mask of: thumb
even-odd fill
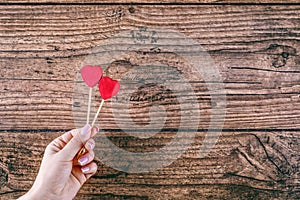
[[[66,145],[61,151],[60,153],[63,159],[67,161],[73,160],[73,159],[81,148],[88,140],[91,136],[91,129],[90,125],[86,124],[83,128],[79,129],[75,129],[74,133],[73,134],[72,133],[73,137]]]

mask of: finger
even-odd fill
[[[74,129],[67,132],[55,139],[48,145],[48,149],[45,150],[51,150],[57,152],[64,148],[65,145],[72,139],[74,135],[76,135],[79,130],[80,132],[80,129]],[[98,131],[100,129],[97,127],[93,127],[91,135],[92,138]]]
[[[81,186],[84,184],[87,179],[86,175],[82,173],[81,168],[81,166],[74,166],[72,169],[71,178],[75,180],[73,181],[78,181]]]
[[[78,131],[75,131],[71,132],[73,135],[72,139],[67,143],[60,153],[64,160],[68,161],[73,160],[73,159],[77,153],[81,148],[89,139],[91,135],[90,125],[86,124],[79,132],[79,129],[74,129]]]
[[[87,151],[92,151],[93,150],[95,146],[95,143],[94,138],[93,140],[92,138],[88,140],[85,144],[85,146],[84,146]]]
[[[47,145],[45,152],[47,154],[51,154],[59,152],[66,144],[61,140],[58,138],[56,138],[56,139],[52,141],[52,142]]]
[[[91,149],[93,149],[95,145],[95,143],[93,139],[92,141],[85,143],[84,147],[81,148],[76,157],[78,158],[79,157],[84,154]],[[91,137],[93,137],[97,132],[98,134],[98,130],[99,130],[97,127],[93,127],[91,133]]]
[[[74,165],[77,165],[84,166],[88,164],[93,161],[95,156],[93,151],[91,151],[83,155],[76,160],[74,160]]]
[[[78,181],[81,186],[85,183],[87,179],[88,179],[97,172],[97,167],[96,163],[93,162],[83,167],[79,166],[76,166],[72,168],[72,174],[71,178],[75,180],[73,181]]]
[[[92,128],[91,138],[92,137],[93,137],[98,133],[99,129],[99,128],[95,126],[95,127]]]
[[[81,170],[83,174],[85,174],[86,179],[88,179],[97,172],[97,168],[98,168],[95,162],[93,162],[87,165],[82,167]]]
[[[46,153],[54,153],[58,152],[62,149],[63,149],[66,144],[70,139],[68,138],[72,138],[71,131],[70,131],[68,132],[67,132],[60,136],[55,139],[50,143],[49,144],[46,149]],[[73,129],[72,131],[74,131]]]
[[[79,129],[75,129],[71,130],[65,133],[59,137],[61,140],[67,144],[73,137],[73,135],[74,135],[79,131],[81,130]]]

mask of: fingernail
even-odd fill
[[[89,167],[85,167],[81,168],[82,172],[85,173],[89,171]]]
[[[81,134],[84,135],[85,135],[89,132],[90,126],[91,125],[87,124],[82,128]]]
[[[98,127],[93,127],[92,132],[92,136],[96,135],[98,133],[99,129]]]
[[[81,158],[77,161],[81,164],[79,165],[83,165],[87,163],[88,159],[86,156]]]
[[[92,141],[88,141],[90,142],[88,143],[91,149],[92,149],[96,146],[95,145]]]

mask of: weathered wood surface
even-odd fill
[[[195,153],[198,148],[204,133],[199,130],[197,140],[186,154],[170,166],[156,172],[139,174],[128,174],[110,169],[99,162],[99,170],[96,176],[88,182],[80,192],[79,199],[131,199],[299,199],[299,169],[300,89],[299,26],[300,6],[295,5],[269,6],[258,6],[176,5],[169,6],[161,5],[104,5],[65,5],[23,6],[0,6],[0,113],[1,117],[0,122],[0,199],[16,198],[29,188],[36,174],[43,151],[48,142],[60,134],[59,130],[74,128],[72,109],[73,89],[77,73],[84,59],[99,42],[121,31],[139,27],[157,27],[175,29],[197,40],[208,52],[215,62],[223,78],[227,97],[227,104],[224,131],[215,149],[207,158],[198,159]],[[138,142],[115,131],[111,139],[121,147],[132,151],[155,150],[167,143],[174,133],[165,133],[152,139]],[[171,54],[151,52],[133,53],[129,61],[120,60],[112,65],[112,71],[137,64],[142,60],[151,61],[156,60],[173,64],[177,62],[185,68],[185,63]],[[198,102],[201,107],[201,122],[198,129],[207,129],[210,113],[210,100],[206,86],[202,79],[192,83],[199,98]],[[110,105],[106,104],[100,119],[101,128],[117,130],[109,110]],[[137,123],[143,123],[148,117],[147,108],[139,105],[148,101],[131,102],[138,115],[134,116]],[[179,120],[175,118],[166,124],[166,128],[176,128]],[[132,99],[143,99],[142,95]],[[168,99],[162,99],[160,103],[164,103]],[[82,112],[82,122],[85,116]]]
[[[155,26],[159,25],[164,28],[174,28],[197,40],[210,54],[216,63],[223,78],[227,95],[227,115],[224,127],[228,129],[247,128],[266,129],[264,128],[296,129],[300,127],[299,90],[300,74],[298,49],[300,44],[298,32],[299,22],[299,6],[272,6],[268,8],[256,6],[211,7],[185,6],[156,7],[150,6],[135,6],[132,14],[129,6],[56,6],[52,7],[44,6],[1,6],[2,37],[0,57],[2,66],[0,84],[2,93],[1,100],[1,129],[57,129],[73,127],[73,117],[71,112],[74,82],[76,75],[83,60],[100,41],[120,31],[141,26]],[[208,94],[205,90],[205,83],[194,83],[205,109],[209,103]],[[102,120],[105,128],[116,128],[110,123],[112,119],[103,112]],[[206,127],[209,115],[204,108],[201,112],[203,120],[201,129]],[[105,13],[113,13],[115,11],[124,15],[107,17]],[[162,59],[165,54],[155,55],[153,59]],[[150,54],[140,56],[140,59],[151,58]],[[129,65],[121,62],[120,66]]]
[[[195,153],[199,147],[205,133],[198,132],[194,143],[184,155],[170,166],[154,172],[139,174],[129,174],[117,171],[105,166],[99,162],[99,171],[95,177],[89,181],[81,190],[81,196],[77,199],[89,199],[102,197],[106,199],[114,198],[121,199],[128,197],[135,199],[223,199],[295,199],[300,196],[299,185],[300,181],[299,166],[299,146],[300,138],[298,132],[254,132],[250,133],[232,132],[224,132],[220,138],[214,150],[207,158],[199,159]],[[1,145],[1,160],[2,170],[0,174],[1,183],[0,198],[4,199],[16,197],[28,189],[34,180],[43,151],[46,145],[60,133],[46,132],[2,132],[0,136]],[[107,132],[107,134],[115,144],[127,150],[141,151],[156,150],[166,143],[170,138],[174,137],[173,133],[162,133],[160,137],[156,136],[138,143],[127,136],[118,136],[119,134]]]
[[[247,0],[116,0],[112,1],[106,0],[4,0],[1,2],[6,3],[45,3],[49,4],[54,3],[61,3],[65,4],[72,3],[96,3],[101,4],[106,3],[111,4],[115,4],[119,3],[123,4],[140,3],[138,4],[144,3],[149,4],[166,4],[164,3],[171,4],[184,4],[188,3],[207,4],[236,4],[234,3],[243,4],[265,4],[263,3],[270,4],[284,4],[295,3],[299,3],[299,1],[297,0],[290,0],[286,1],[278,0],[257,0],[253,1]]]

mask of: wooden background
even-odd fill
[[[79,193],[77,199],[300,199],[300,77],[300,6],[299,1],[261,0],[256,2],[236,0],[213,1],[183,0],[185,1],[167,0],[158,1],[134,0],[127,4],[124,0],[107,1],[67,0],[4,0],[0,4],[0,126],[0,199],[14,199],[26,192],[34,181],[45,148],[50,141],[65,131],[75,127],[72,113],[74,80],[81,63],[93,48],[102,41],[124,30],[141,27],[157,27],[174,29],[198,41],[208,52],[215,62],[223,78],[227,95],[227,113],[222,134],[214,150],[206,158],[198,159],[195,153],[201,144],[209,118],[209,98],[203,82],[199,81],[193,87],[198,88],[199,102],[204,108],[201,113],[202,118],[195,142],[182,157],[166,168],[149,173],[131,174],[116,171],[98,162],[99,169],[96,175],[86,183]],[[118,130],[112,121],[108,108],[104,108],[101,123],[106,133],[114,143],[123,148],[133,151],[147,151],[159,149],[173,137],[174,133],[166,131],[159,134],[150,139],[138,141]],[[164,52],[144,52],[140,59],[157,60],[165,58]],[[134,64],[123,60],[114,64],[119,68]],[[147,113],[135,116],[136,123],[147,118]],[[145,113],[143,109],[137,105],[133,108],[137,112]],[[177,123],[169,123],[170,129]],[[170,109],[171,115],[177,109]]]

